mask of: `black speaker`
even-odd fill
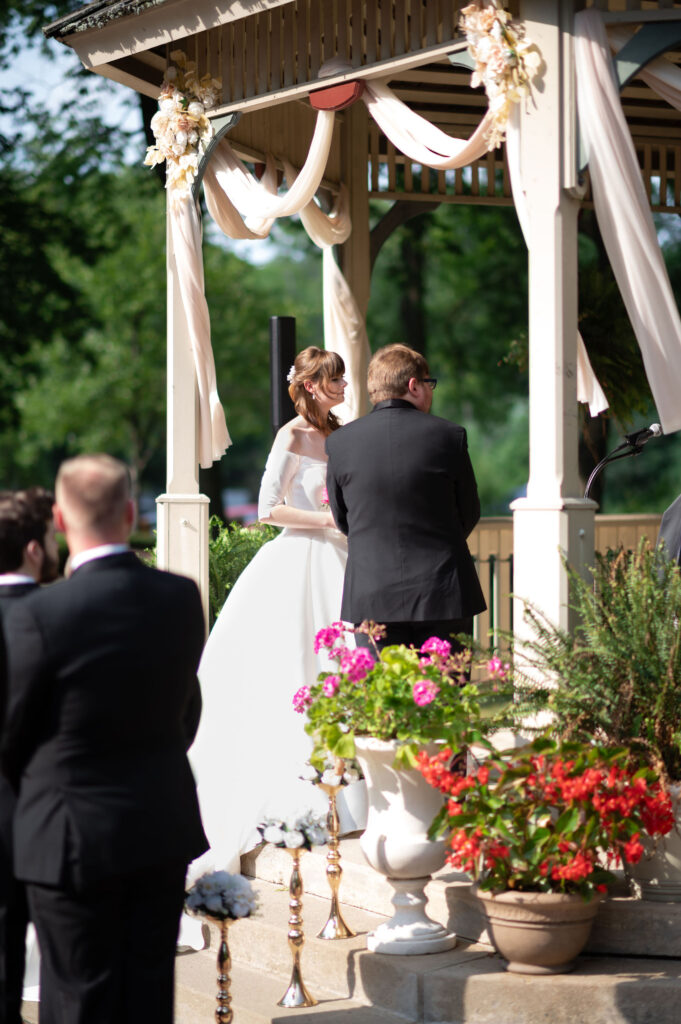
[[[288,392],[289,385],[287,376],[296,356],[295,318],[287,316],[272,316],[270,320],[270,369],[271,421],[273,436],[287,422],[294,418],[296,414],[294,406]]]

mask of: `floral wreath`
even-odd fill
[[[543,63],[538,47],[525,37],[525,29],[521,23],[511,20],[511,14],[496,0],[477,0],[461,10],[461,24],[467,38],[469,51],[477,63],[471,79],[471,88],[484,85],[488,99],[491,123],[486,136],[489,150],[496,148],[504,141],[512,103],[518,102],[530,93],[531,82],[542,69]]]
[[[217,105],[222,83],[207,73],[199,80],[195,61],[188,61],[183,50],[175,50],[170,53],[170,58],[174,63],[166,68],[163,85],[159,97],[159,109],[150,122],[157,145],[148,147],[144,164],[151,167],[166,161],[166,186],[173,202],[189,198],[192,184],[198,172],[199,161],[214,133],[206,111]]]

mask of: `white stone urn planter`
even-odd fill
[[[626,872],[634,894],[644,900],[663,902],[681,902],[681,785],[675,785],[670,787],[676,821],[676,826],[668,835],[659,837],[655,840],[645,835],[640,838],[645,851],[641,860],[636,864],[626,864]]]
[[[355,737],[356,755],[366,779],[369,805],[366,829],[360,839],[360,845],[369,864],[385,876],[395,890],[392,900],[395,912],[391,920],[381,925],[368,935],[367,946],[370,951],[401,955],[414,955],[444,951],[456,946],[456,936],[427,916],[425,909],[427,898],[424,891],[432,873],[443,866],[445,858],[445,840],[430,841],[427,834],[430,824],[442,805],[443,795],[430,786],[418,771],[395,769],[393,765],[398,745],[396,741],[383,741],[368,737]]]
[[[337,811],[339,819],[339,832],[341,836],[354,832],[363,831],[366,827],[368,811],[368,803],[367,788],[365,780],[361,779],[341,788],[337,795]]]

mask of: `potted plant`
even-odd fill
[[[448,799],[432,824],[431,835],[447,839],[447,863],[472,875],[495,947],[508,962],[507,970],[520,973],[558,973],[570,970],[587,940],[599,901],[613,878],[611,867],[622,862],[636,863],[643,854],[642,836],[666,834],[674,826],[671,801],[655,774],[645,767],[633,768],[628,750],[578,742],[566,743],[540,737],[523,748],[501,754],[490,750],[488,760],[466,777],[450,772],[451,751],[445,750],[433,756],[419,754],[419,767],[425,779]]]
[[[571,601],[581,623],[572,635],[559,629],[528,603],[524,613],[533,633],[515,653],[515,703],[509,707],[510,724],[526,729],[537,712],[550,712],[555,733],[565,738],[588,740],[594,736],[599,743],[628,747],[633,765],[641,760],[659,775],[672,795],[678,824],[680,804],[681,760],[681,576],[676,565],[644,540],[635,551],[610,551],[597,558],[592,581],[585,580],[569,568]],[[645,898],[681,901],[681,835],[678,825],[666,838],[655,843],[646,841],[646,856],[631,872],[638,880],[636,888]]]
[[[327,649],[331,668],[320,674],[316,683],[299,689],[293,698],[296,709],[307,714],[306,730],[315,740],[314,758],[321,761],[327,752],[338,757],[357,757],[367,782],[369,807],[367,826],[359,842],[367,861],[386,876],[395,890],[396,915],[369,935],[368,948],[375,951],[402,954],[434,952],[453,947],[456,938],[426,915],[424,890],[428,877],[444,863],[444,842],[430,840],[427,828],[441,805],[441,797],[426,784],[415,768],[419,751],[425,748],[435,752],[438,741],[460,750],[478,734],[475,728],[480,719],[479,689],[468,681],[471,653],[453,653],[449,641],[432,637],[419,650],[403,645],[386,646],[379,652],[374,642],[381,627],[364,624],[374,648],[349,648],[345,641],[348,630],[340,622],[318,632],[314,650]]]

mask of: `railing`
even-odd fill
[[[474,630],[476,640],[490,636],[490,646],[496,646],[499,634],[513,629],[513,603],[511,597],[513,590],[513,521],[511,517],[490,517],[481,520],[469,538],[468,545],[474,559],[487,605],[487,611],[476,616]],[[633,549],[644,535],[654,542],[658,534],[661,517],[657,515],[596,515],[595,520],[595,551],[603,552],[608,548],[622,547]]]

